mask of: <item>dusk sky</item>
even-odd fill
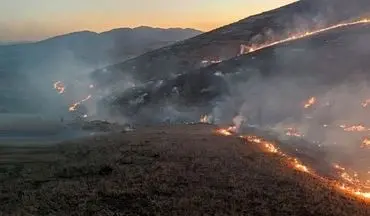
[[[144,25],[148,26],[169,28],[173,27],[194,28],[205,31],[213,29],[223,25],[231,23],[251,15],[255,14],[287,4],[296,0],[188,0],[185,1],[181,0],[0,0],[0,41],[11,41],[38,40],[53,36],[76,31],[87,30],[99,32],[122,27],[135,27]]]

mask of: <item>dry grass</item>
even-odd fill
[[[169,127],[144,128],[134,132],[117,134],[48,147],[42,146],[29,148],[21,147],[16,148],[0,147],[1,156],[0,167],[1,190],[0,199],[0,215],[205,215],[350,215],[370,215],[369,204],[344,195],[330,188],[308,175],[287,169],[280,157],[266,155],[255,146],[246,144],[239,139],[216,136],[210,133],[212,126],[202,125],[185,125]]]

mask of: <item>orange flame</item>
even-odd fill
[[[280,44],[300,39],[314,35],[331,30],[344,27],[360,24],[365,24],[370,23],[370,19],[364,19],[356,21],[353,22],[343,23],[335,25],[325,28],[317,30],[300,33],[297,34],[289,37],[288,38],[272,42],[268,42],[264,44],[255,45],[249,46],[247,50],[244,49],[244,54],[255,52],[255,51],[263,49],[274,46]]]
[[[334,164],[334,168],[338,170],[345,171],[345,170],[346,169],[338,164]]]
[[[365,100],[365,101],[361,103],[362,107],[366,108],[370,103],[370,99],[369,99]]]
[[[200,119],[200,122],[203,123],[209,123],[210,121],[210,119],[211,117],[207,115],[202,115]]]
[[[278,149],[273,143],[266,141],[261,138],[254,136],[244,136],[240,137],[243,138],[250,142],[258,144],[261,144],[264,149],[268,152],[273,153],[280,153]]]
[[[88,100],[93,96],[89,95],[88,96],[80,101],[77,102],[73,104],[69,107],[69,111],[73,112],[74,111],[75,111],[80,104]]]
[[[324,181],[333,185],[338,189],[350,195],[365,199],[370,199],[370,192],[367,192],[360,188],[365,188],[365,185],[361,183],[361,182],[358,178],[358,174],[354,171],[352,175],[344,168],[337,164],[334,164],[334,168],[339,171],[341,178],[345,181],[349,183],[347,184],[343,183],[338,180],[330,180],[326,178],[321,176],[315,172],[296,158],[289,156],[276,147],[274,143],[267,141],[260,137],[254,136],[239,136],[239,137],[248,141],[248,142],[258,144],[267,152],[276,154],[284,158],[288,165],[298,171],[307,173],[315,177],[320,180]],[[234,134],[229,130],[234,127],[230,127],[226,129],[219,129],[215,131],[220,135],[230,136]],[[370,138],[367,142],[368,142],[370,146]]]
[[[216,130],[216,133],[222,135],[226,136],[230,136],[236,133],[236,128],[235,126],[231,126],[226,129],[222,128]]]
[[[301,163],[297,158],[294,158],[293,161],[294,168],[299,171],[303,172],[310,173],[309,168]]]
[[[364,141],[363,139],[361,147],[364,148],[370,148],[370,139],[368,138],[364,138]]]
[[[63,94],[65,91],[65,85],[60,81],[58,81],[53,84],[54,88],[55,89],[56,89],[59,94]]]
[[[370,129],[367,128],[360,124],[356,125],[350,126],[343,125],[341,125],[339,126],[345,130],[343,131],[350,132],[360,132],[369,131]]]
[[[287,128],[287,130],[285,134],[288,136],[301,137],[302,137],[304,136],[300,133],[299,133],[297,129],[293,128]]]
[[[306,108],[306,109],[312,106],[316,103],[316,98],[314,97],[312,97],[305,103],[304,108]]]

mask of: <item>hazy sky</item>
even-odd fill
[[[121,27],[134,27],[144,25],[158,27],[187,27],[194,28],[206,31],[223,25],[228,24],[254,14],[281,6],[296,1],[294,0],[0,0],[0,41],[37,40],[56,35],[75,31],[88,30],[99,32]]]

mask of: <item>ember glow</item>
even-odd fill
[[[350,126],[343,125],[339,126],[345,130],[343,131],[350,132],[360,132],[369,131],[370,129],[367,128],[360,124],[356,125]]]
[[[236,133],[236,129],[238,129],[234,126],[231,126],[227,128],[226,129],[222,128],[216,130],[216,133],[222,135],[227,136],[231,136],[235,134]]]
[[[304,108],[306,108],[306,109],[312,106],[316,103],[316,98],[315,97],[311,97],[310,99],[307,100],[309,101],[305,102]]]
[[[280,40],[271,42],[269,42],[262,44],[247,46],[243,48],[244,54],[250,53],[263,49],[270,47],[288,42],[293,41],[304,38],[321,33],[335,29],[340,28],[356,25],[361,24],[365,24],[370,23],[370,19],[364,19],[356,21],[353,22],[343,23],[335,25],[325,28],[317,30],[300,33],[298,33],[289,37],[285,39]]]
[[[73,112],[74,111],[75,111],[80,104],[88,100],[93,96],[89,95],[87,97],[73,104],[69,107],[69,111]]]
[[[370,148],[370,138],[364,138],[361,145],[361,148]]]
[[[276,154],[284,158],[288,166],[300,172],[306,173],[325,183],[332,185],[339,190],[347,194],[363,199],[370,199],[370,192],[364,191],[364,188],[370,188],[366,185],[370,182],[363,183],[359,178],[357,172],[349,171],[343,167],[338,164],[334,164],[333,167],[337,171],[339,175],[342,180],[329,179],[325,177],[321,176],[312,169],[306,165],[301,162],[298,158],[293,157],[286,154],[282,151],[272,142],[265,140],[260,137],[251,135],[245,136],[243,135],[238,137],[248,142],[246,143],[256,144],[260,146],[264,150],[269,153]],[[230,127],[226,129],[217,129],[215,133],[226,136],[231,136],[235,134],[229,130],[234,127]],[[370,146],[370,138],[368,142]]]
[[[370,103],[370,99],[368,99],[366,100],[361,103],[362,107],[366,108]]]
[[[295,169],[299,171],[308,173],[310,172],[307,166],[303,165],[297,158],[294,158],[292,163],[293,163]]]
[[[207,115],[202,115],[200,119],[200,122],[203,123],[210,123],[211,116]]]
[[[65,85],[60,81],[58,81],[53,84],[55,90],[60,94],[63,94],[65,91]]]
[[[267,152],[279,154],[280,153],[277,147],[271,142],[266,141],[261,138],[254,136],[243,136],[241,137],[248,141],[252,143],[258,144],[262,145],[262,146]]]
[[[286,131],[285,135],[286,134],[288,136],[298,137],[302,137],[304,136],[300,133],[298,131],[296,128],[287,128]]]
[[[234,135],[232,133],[226,129],[219,129],[215,132],[221,135],[228,136]]]

